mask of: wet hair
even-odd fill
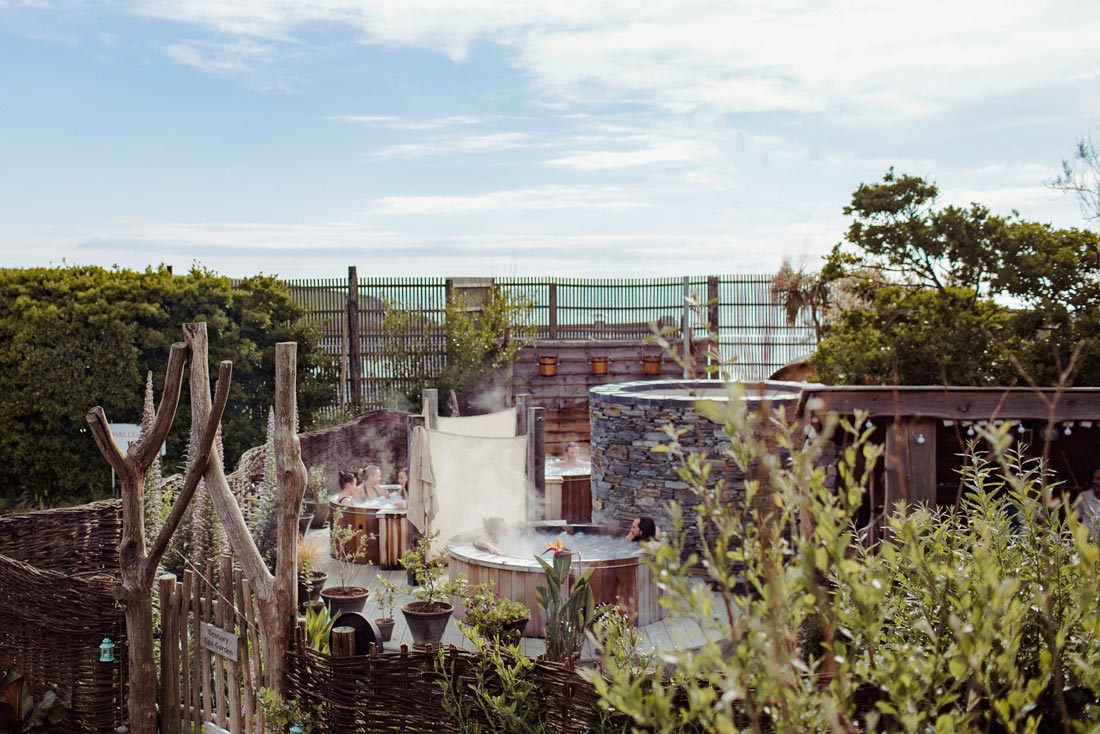
[[[340,471],[338,474],[338,482],[341,489],[348,485],[354,485],[356,482],[356,476],[353,472]]]
[[[638,516],[640,536],[637,541],[648,541],[656,538],[656,524],[653,518],[648,516]]]

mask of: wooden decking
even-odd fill
[[[704,639],[696,624],[684,620],[666,616],[664,620],[639,628],[642,648],[660,651],[695,648],[702,644]],[[379,617],[380,613],[375,591],[380,578],[385,577],[402,587],[406,581],[404,570],[385,571],[371,565],[353,565],[351,575],[351,584],[372,589],[362,614],[371,619]],[[399,607],[414,598],[408,594],[399,594],[394,617],[396,622],[390,642],[385,645],[386,650],[399,650],[402,644],[412,647],[412,639]],[[453,618],[448,625],[443,641],[444,645],[452,645],[466,649],[474,649],[474,644],[462,634]],[[325,586],[334,586],[339,584],[337,572],[339,562],[328,556],[319,569],[330,574]],[[539,638],[522,638],[524,652],[531,657],[544,653],[545,645],[544,640]],[[327,543],[327,529],[311,530],[311,534],[323,533]],[[582,657],[588,659],[592,657],[592,651],[587,649]]]

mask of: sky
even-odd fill
[[[182,272],[196,262],[226,275],[275,274],[285,278],[340,277],[354,264],[360,275],[633,277],[772,272],[784,261],[812,267],[846,232],[844,208],[858,184],[880,180],[890,167],[937,182],[943,204],[982,203],[994,211],[1072,228],[1087,226],[1075,201],[1046,186],[1080,138],[1100,131],[1100,3],[1095,0],[674,0],[561,0],[539,3],[516,0],[0,0],[0,268],[89,264],[138,268],[165,263]]]

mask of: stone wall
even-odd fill
[[[688,451],[703,450],[716,465],[711,476],[725,476],[724,502],[736,503],[744,500],[744,476],[735,464],[725,458],[726,438],[721,426],[701,416],[692,405],[697,398],[688,391],[702,383],[682,380],[659,381],[624,383],[593,388],[589,394],[593,506],[593,522],[625,528],[639,515],[652,516],[663,531],[671,530],[672,523],[666,511],[667,502],[674,500],[687,510],[696,503],[688,484],[677,475],[678,462],[671,454],[653,452],[654,447],[671,442],[663,427],[688,428],[679,443]],[[787,404],[792,411],[798,395],[798,388],[788,389],[789,383],[776,383],[774,388],[763,387],[763,393],[774,405]],[[688,549],[698,550],[698,534],[689,527]],[[685,519],[690,525],[694,519],[685,513]],[[708,388],[716,390],[716,383],[711,382]]]

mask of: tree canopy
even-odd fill
[[[967,207],[939,206],[937,186],[919,177],[895,174],[892,168],[880,182],[859,185],[844,213],[852,217],[845,241],[834,247],[820,275],[823,281],[861,295],[826,328],[815,359],[820,378],[832,382],[863,384],[1011,384],[1028,378],[1040,384],[1054,384],[1073,363],[1073,381],[1080,385],[1100,385],[1100,367],[1087,356],[1100,356],[1100,237],[1094,232],[1023,220],[1017,214],[1002,218],[976,202]]]
[[[222,428],[228,463],[231,467],[243,450],[263,442],[266,413],[274,398],[274,351],[278,341],[298,341],[298,393],[301,418],[307,424],[318,409],[333,402],[335,370],[319,349],[319,335],[303,321],[304,310],[292,302],[284,284],[263,274],[234,282],[197,266],[181,277],[162,267],[141,272],[93,267],[58,268],[0,269],[0,456],[0,480],[4,503],[50,506],[102,497],[110,490],[110,473],[85,429],[84,415],[90,407],[101,404],[112,422],[139,423],[144,376],[152,370],[159,391],[171,344],[182,340],[182,323],[204,320],[212,334],[212,366],[227,358],[234,362],[234,382]],[[167,467],[176,466],[185,454],[190,416],[184,401],[168,442]]]

